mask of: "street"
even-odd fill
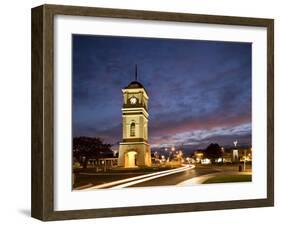
[[[107,172],[101,173],[85,172],[81,172],[77,175],[77,179],[75,179],[79,181],[73,190],[91,190],[103,188],[115,189],[119,188],[138,187],[159,186],[163,186],[188,184],[187,180],[199,178],[203,175],[214,175],[219,174],[224,175],[229,175],[238,173],[237,166],[233,165],[229,166],[215,166],[211,165],[207,166],[197,165],[186,165],[181,167],[165,170],[153,172],[134,171],[122,172]]]
[[[186,180],[196,177],[206,174],[217,172],[219,170],[213,169],[200,169],[195,167],[189,170],[182,171],[177,173],[161,177],[155,179],[140,183],[130,186],[128,187],[137,187],[156,186],[161,186],[176,185]]]

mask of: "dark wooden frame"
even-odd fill
[[[274,19],[269,19],[236,17],[175,13],[113,9],[69,6],[51,5],[43,5],[32,9],[32,188],[31,213],[32,217],[45,221],[54,220],[77,219],[134,215],[153,214],[158,214],[179,212],[211,210],[257,207],[274,206]],[[53,115],[54,109],[53,100],[54,96],[53,73],[53,37],[54,33],[53,28],[55,15],[89,16],[165,21],[189,22],[215,24],[250,26],[264,27],[267,28],[267,198],[263,199],[231,201],[208,202],[202,203],[189,203],[165,205],[113,208],[82,210],[60,211],[54,211],[53,170],[53,131],[54,119]]]

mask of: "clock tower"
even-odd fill
[[[148,100],[149,98],[146,90],[142,84],[137,81],[137,66],[136,68],[135,77],[135,81],[133,81],[126,87],[122,89],[123,97],[122,117],[122,121],[123,131],[122,130],[123,138],[121,143],[120,141],[118,162],[118,166],[127,168],[151,166],[151,154],[150,147],[148,143]]]

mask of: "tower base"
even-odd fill
[[[145,142],[133,142],[127,143],[129,142],[123,142],[125,143],[120,143],[119,149],[118,164],[119,167],[129,168],[144,167],[150,167],[151,165],[151,152],[149,144]]]

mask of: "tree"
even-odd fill
[[[92,158],[96,158],[97,159],[105,156],[111,153],[111,144],[105,144],[100,138],[94,137],[77,137],[73,138],[73,156],[78,160],[81,165],[83,165],[83,168],[86,168],[88,160]]]
[[[222,151],[220,146],[216,143],[212,143],[205,149],[204,154],[204,156],[210,159],[213,163],[214,159],[222,157]]]

